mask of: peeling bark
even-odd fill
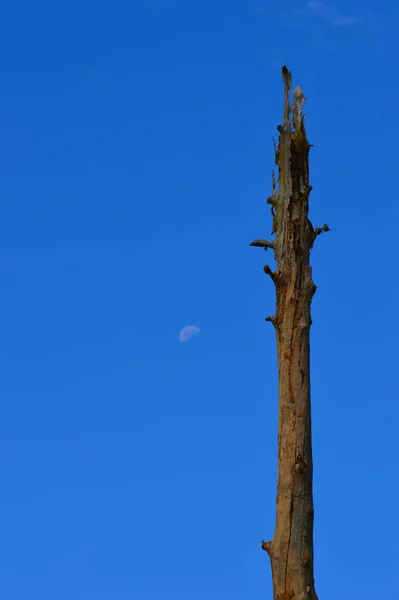
[[[290,100],[292,77],[287,68],[283,67],[282,72],[284,84],[284,105],[283,124],[278,126],[279,140],[276,150],[276,164],[278,168],[278,193],[274,173],[272,177],[272,195],[267,201],[272,207],[274,241],[256,240],[250,245],[273,249],[277,267],[273,272],[267,264],[263,271],[272,278],[276,289],[276,314],[265,319],[274,325],[277,340],[279,396],[278,441],[278,471],[275,532],[272,541],[262,543],[262,547],[269,555],[271,564],[274,600],[317,600],[314,583],[313,509],[313,477],[310,390],[310,332],[311,322],[310,305],[317,286],[313,283],[310,262],[310,253],[317,235],[329,229],[327,225],[314,229],[308,217],[308,205],[311,188],[309,181],[309,150],[311,146],[307,140],[302,110],[306,99],[300,87],[294,89],[292,106]]]

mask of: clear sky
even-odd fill
[[[286,63],[305,93],[308,134],[311,143],[311,216],[315,227],[328,223],[332,231],[318,238],[312,257],[314,280],[319,287],[313,303],[312,352],[312,390],[314,427],[316,584],[320,600],[393,597],[397,591],[398,485],[398,292],[398,45],[399,10],[393,0],[312,2],[249,0],[24,0],[3,3],[0,25],[1,205],[0,232],[1,317],[0,410],[1,494],[0,597],[9,600],[223,600],[271,599],[270,567],[259,541],[273,537],[277,443],[277,375],[274,331],[263,319],[274,311],[274,289],[262,269],[268,255],[248,245],[254,238],[270,236],[271,218],[265,199],[270,194],[274,135],[283,115],[281,66]],[[178,334],[185,325],[199,326],[201,333],[183,345]]]

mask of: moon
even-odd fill
[[[200,329],[194,325],[190,325],[183,328],[180,332],[179,338],[181,343],[187,342],[188,341],[192,339],[200,333]]]

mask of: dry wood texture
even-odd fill
[[[310,252],[317,236],[328,229],[327,225],[314,229],[308,218],[308,205],[311,188],[309,181],[309,150],[311,146],[307,139],[302,111],[305,100],[303,93],[299,87],[294,90],[292,105],[290,99],[292,77],[287,68],[283,67],[282,72],[284,84],[284,107],[283,124],[278,127],[279,141],[276,150],[276,164],[278,168],[278,192],[273,172],[272,183],[272,196],[266,201],[272,206],[274,241],[256,240],[250,245],[274,250],[277,268],[274,272],[267,264],[263,271],[273,279],[276,291],[276,314],[266,318],[274,325],[277,339],[279,396],[278,441],[278,472],[275,533],[271,541],[261,543],[271,560],[274,600],[317,600],[314,583],[313,522],[314,518],[310,386],[310,333],[311,321],[310,306],[316,287],[312,279],[312,270],[310,266]]]

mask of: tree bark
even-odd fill
[[[276,164],[278,168],[278,193],[273,172],[272,181],[272,196],[266,201],[272,206],[274,241],[255,240],[251,245],[274,250],[277,268],[274,272],[267,264],[263,271],[273,279],[276,291],[276,314],[266,319],[274,324],[277,341],[279,396],[278,436],[278,467],[275,532],[272,541],[262,543],[262,548],[268,553],[271,563],[274,600],[317,600],[314,583],[313,508],[313,473],[311,427],[310,382],[310,333],[311,321],[310,306],[316,287],[312,279],[312,270],[310,264],[310,251],[317,235],[329,229],[327,225],[315,230],[308,218],[308,202],[311,189],[309,181],[309,150],[311,146],[307,140],[302,110],[305,98],[299,86],[294,90],[292,106],[290,99],[292,77],[287,68],[283,67],[282,72],[284,84],[284,109],[283,124],[277,128],[280,134],[276,154]]]

